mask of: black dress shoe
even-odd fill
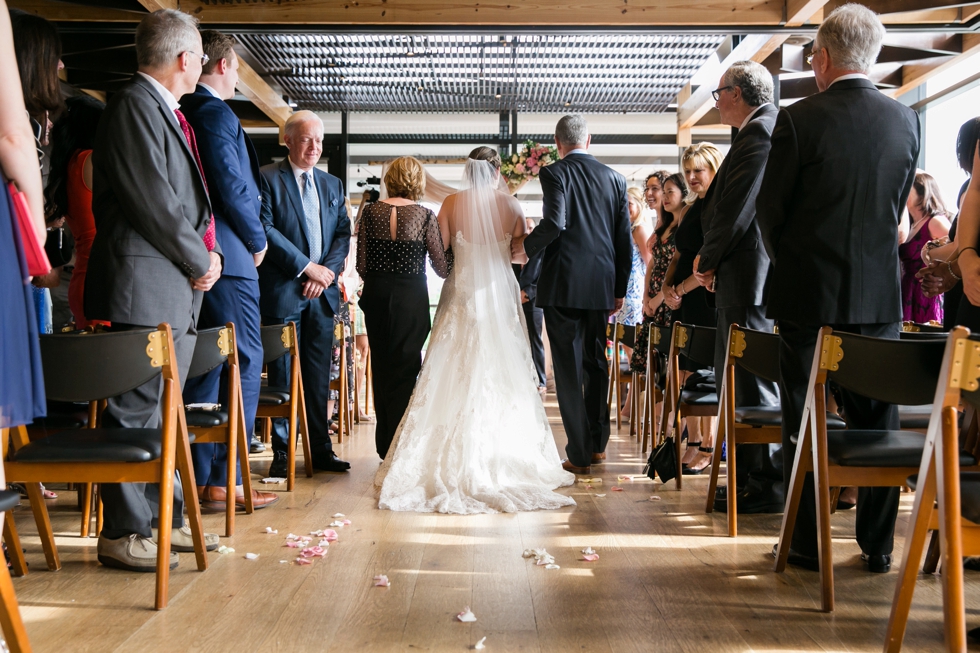
[[[980,627],[967,630],[967,637],[976,642],[980,641]]]
[[[773,484],[765,487],[752,483],[745,489],[739,491],[736,497],[738,514],[781,514],[784,509],[784,496]],[[720,512],[727,513],[727,489],[720,497],[717,490],[713,509]]]
[[[273,459],[268,472],[269,477],[280,478],[287,478],[288,474],[288,455],[286,451],[273,451]]]
[[[266,450],[265,444],[253,437],[249,444],[249,454],[255,454],[262,453]]]
[[[312,455],[312,465],[315,470],[333,472],[347,472],[350,468],[350,463],[339,459],[332,451],[328,454]]]
[[[791,548],[788,555],[787,564],[796,567],[817,572],[819,571],[819,561],[817,557],[800,554],[795,551]],[[778,543],[773,547],[771,552],[774,559],[778,556]]]
[[[873,573],[886,573],[890,571],[892,557],[890,554],[878,555],[871,555],[863,553],[862,552],[861,559],[867,566],[869,571]]]

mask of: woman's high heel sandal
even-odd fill
[[[682,470],[682,475],[699,475],[710,468],[712,458],[710,454],[714,452],[714,447],[704,447],[698,446],[699,456],[701,453],[708,454],[706,458],[700,458],[704,461],[704,465],[699,467],[688,466],[684,466]]]

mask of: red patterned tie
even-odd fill
[[[202,164],[200,158],[193,129],[179,109],[175,109],[174,111],[184,135],[197,164],[207,193],[207,185]],[[214,251],[216,241],[214,217],[212,213],[206,232],[203,237],[203,240],[208,252]]]

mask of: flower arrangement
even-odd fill
[[[558,160],[559,156],[556,147],[542,145],[531,140],[527,140],[522,145],[520,150],[502,163],[501,173],[506,180],[511,193],[514,194],[528,181],[537,177],[541,168]]]

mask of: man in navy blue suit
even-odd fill
[[[204,296],[198,327],[204,329],[234,323],[237,337],[245,423],[251,437],[257,408],[263,358],[260,328],[259,292],[257,267],[262,261],[267,250],[266,234],[260,218],[261,202],[257,156],[236,115],[224,101],[233,96],[238,78],[238,62],[231,37],[212,30],[201,32],[204,55],[208,56],[195,92],[181,97],[181,109],[194,130],[215,219],[216,237],[224,255],[223,275]],[[225,444],[208,443],[191,445],[199,496],[205,510],[224,512],[227,499],[227,448]],[[183,397],[188,403],[227,403],[226,375],[219,368],[207,374],[187,381]],[[278,494],[252,490],[254,508],[263,508],[278,500]],[[238,491],[234,502],[245,507],[240,468],[237,474]]]
[[[295,322],[299,331],[301,372],[305,392],[313,468],[326,471],[346,472],[350,465],[336,457],[332,449],[327,411],[333,342],[334,315],[339,311],[340,297],[337,281],[350,247],[351,226],[344,202],[345,196],[342,181],[316,168],[322,152],[323,123],[314,112],[300,111],[293,114],[285,124],[284,140],[289,152],[288,159],[260,168],[262,188],[262,218],[269,244],[268,257],[259,274],[263,324]],[[287,477],[287,428],[285,419],[276,419],[273,428],[273,461],[268,475],[276,477]],[[269,386],[288,386],[288,356],[269,364]]]

